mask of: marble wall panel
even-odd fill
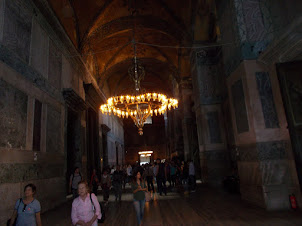
[[[60,90],[61,88],[61,82],[62,64],[62,55],[58,48],[57,48],[52,40],[50,40],[49,45],[49,53],[48,72],[48,80],[51,85]]]
[[[278,117],[276,110],[273,93],[272,90],[272,86],[270,80],[269,74],[266,72],[256,72],[256,79],[259,95],[261,102],[264,119],[266,128],[279,128],[279,124]]]
[[[249,128],[248,119],[245,101],[245,97],[243,87],[242,80],[238,80],[232,85],[231,89],[233,101],[233,105],[234,107],[236,120],[237,130],[238,133],[241,133],[249,131]]]
[[[18,200],[22,195],[19,182],[18,184],[14,184],[4,183],[6,184],[1,183],[0,186],[0,197],[4,197],[6,198],[1,198],[0,213],[0,224],[2,225],[6,225],[6,221],[8,220],[11,215],[13,211],[16,200]]]
[[[271,141],[267,142],[260,142],[256,144],[257,148],[258,155],[258,159],[261,161],[269,160],[282,159],[287,159],[288,157],[287,146],[289,145],[289,141]]]
[[[31,44],[31,48],[30,65],[38,71],[43,77],[47,79],[48,77],[48,64],[49,44],[49,39],[47,34],[43,28],[40,25],[36,19],[34,19],[33,22],[32,27]]]
[[[223,150],[210,150],[208,151],[204,151],[204,155],[207,160],[215,161],[219,160],[220,161],[227,161],[229,158],[229,153],[227,151]]]
[[[3,38],[2,43],[6,46],[12,51],[14,52],[21,58],[28,63],[29,62],[30,48],[31,33],[32,21],[32,9],[28,8],[29,6],[24,4],[23,0],[10,0],[5,2],[5,12],[4,19]]]
[[[27,115],[27,108],[28,96],[24,93],[15,88],[0,78],[0,127],[1,131],[0,136],[0,147],[17,148],[25,148],[26,142]]]
[[[269,141],[267,142],[258,142],[254,144],[247,145],[239,147],[239,160],[247,162],[248,161],[261,161],[281,159],[281,160],[286,159],[288,159],[288,153],[289,141]]]
[[[0,43],[2,42],[3,38],[3,34],[4,18],[4,6],[5,6],[4,2],[5,4],[4,0],[0,0]]]
[[[240,184],[248,185],[253,186],[261,186],[262,184],[262,175],[260,171],[260,169],[259,162],[246,162],[238,161],[238,172],[240,180]]]
[[[263,198],[263,188],[261,185],[255,186],[248,185],[244,184],[240,184],[241,195],[241,199],[251,204],[259,206],[263,208],[266,208],[264,196]]]
[[[271,160],[269,161],[261,161],[260,164],[260,168],[262,175],[262,179],[263,185],[274,185],[289,184],[292,182],[291,179],[290,171],[288,165],[288,161],[284,160]]]
[[[61,112],[58,111],[50,105],[48,105],[47,110],[47,130],[46,135],[47,133],[46,140],[46,151],[55,153],[56,152],[61,152],[62,147],[61,138]],[[80,146],[80,145],[81,144],[77,145]]]
[[[286,210],[290,209],[290,206],[288,194],[292,194],[290,192],[287,184],[281,184],[277,185],[263,186],[264,193],[264,197],[266,205],[266,209],[271,211],[282,210]]]
[[[17,163],[15,164],[1,164],[0,171],[0,184],[5,183],[14,183],[32,180],[43,179],[45,179],[59,176],[63,176],[63,166],[62,164],[52,163],[41,163],[37,164],[27,163]]]
[[[220,128],[219,123],[219,117],[218,112],[207,112],[207,117],[209,130],[210,136],[210,142],[213,143],[222,143]]]

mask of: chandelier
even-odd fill
[[[160,93],[154,92],[144,92],[140,87],[140,82],[144,79],[145,73],[144,67],[138,62],[137,58],[135,37],[133,34],[132,46],[133,44],[134,53],[133,64],[129,67],[128,72],[130,78],[134,81],[135,89],[133,95],[127,95],[115,96],[108,99],[106,104],[101,105],[100,109],[103,114],[115,115],[121,118],[126,118],[131,117],[135,124],[138,128],[139,135],[143,135],[143,127],[148,117],[155,115],[155,116],[164,114],[167,110],[174,109],[178,107],[178,100],[173,98],[169,98],[165,95]]]

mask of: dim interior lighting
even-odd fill
[[[146,154],[153,154],[153,151],[143,151],[138,153],[140,154],[138,155]],[[150,155],[150,156],[151,156],[152,155]]]
[[[131,117],[138,129],[139,135],[143,135],[143,127],[148,117],[155,115],[155,116],[162,115],[168,110],[174,109],[178,107],[178,100],[173,98],[169,98],[165,95],[160,93],[154,92],[143,92],[140,86],[140,82],[144,79],[145,73],[144,67],[139,63],[137,56],[135,37],[134,33],[132,41],[134,52],[133,64],[129,67],[128,72],[129,76],[134,82],[134,95],[125,95],[110,97],[105,104],[101,105],[100,109],[103,114],[112,114],[121,118],[126,118]]]

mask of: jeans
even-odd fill
[[[189,175],[189,184],[190,190],[195,190],[196,188],[196,182],[195,175]]]
[[[118,183],[117,183],[113,185],[115,194],[116,201],[118,198],[120,202],[121,199],[122,193],[122,184]]]
[[[104,201],[108,201],[109,197],[109,192],[110,192],[109,188],[103,188],[102,192],[103,190],[103,197]]]
[[[166,194],[167,194],[166,185],[166,181],[164,177],[158,176],[156,178],[157,181],[158,191],[160,194],[160,195],[164,192]]]
[[[72,188],[73,199],[77,198],[79,196],[78,191],[79,190],[75,189]]]
[[[136,212],[137,217],[138,225],[140,225],[143,218],[144,212],[145,203],[145,199],[143,200],[135,200],[134,198],[134,205]]]

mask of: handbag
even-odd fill
[[[17,219],[18,217],[18,212],[17,215],[13,224],[13,226],[16,226]],[[12,219],[9,219],[6,224],[8,226],[10,226],[11,220]],[[22,200],[22,198],[20,198],[18,207],[17,208],[17,212],[18,210]]]
[[[151,193],[149,192],[145,192],[145,200],[146,202],[150,202],[152,200],[151,195]]]
[[[105,219],[105,210],[100,202],[99,203],[101,209],[101,213],[102,215],[101,219],[98,219],[98,223],[104,223]],[[94,211],[95,211],[95,207],[91,197],[91,192],[90,195],[90,199],[93,206],[94,207]]]

